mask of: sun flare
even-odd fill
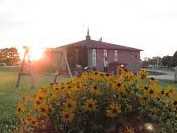
[[[32,48],[30,51],[30,58],[32,61],[36,61],[41,59],[43,56],[44,50],[40,48]]]
[[[31,61],[37,61],[41,59],[42,59],[42,58],[44,54],[44,50],[41,48],[35,47],[31,47],[33,48],[29,48],[29,57]],[[20,58],[23,59],[24,55],[25,49],[20,49],[19,52],[20,50],[19,54],[20,52]]]

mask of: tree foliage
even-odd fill
[[[173,66],[173,56],[164,56],[162,59],[162,65],[164,66],[168,66],[169,67]]]
[[[173,66],[177,66],[177,51],[176,51],[173,56]]]
[[[161,65],[162,63],[162,58],[158,56],[157,57],[147,58],[142,62],[143,66],[154,65]]]
[[[176,67],[177,65],[177,51],[176,51],[173,56],[169,56],[169,55],[161,57],[163,58],[156,56],[158,57],[147,58],[142,62],[143,66],[154,65],[154,66],[157,65],[169,67]]]
[[[18,50],[15,48],[3,48],[5,49],[1,49],[0,52],[0,63],[4,63],[8,65],[14,65],[18,64],[19,60],[20,60]]]

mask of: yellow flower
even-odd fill
[[[161,88],[159,83],[157,82],[159,81],[154,80],[150,80],[149,83],[149,91],[148,89],[149,96],[151,96],[153,98],[159,97],[159,96],[161,93]]]
[[[25,118],[25,120],[24,121],[26,125],[28,125],[36,127],[38,126],[38,119],[36,117],[29,115]]]
[[[64,111],[63,113],[62,111],[62,116],[61,116],[63,121],[66,122],[71,122],[72,121],[74,117],[74,113],[70,111]]]
[[[120,93],[125,91],[126,88],[122,81],[115,81],[111,83],[113,89],[117,94],[121,94]]]
[[[91,98],[91,99],[86,100],[85,104],[84,105],[84,110],[87,111],[92,112],[90,111],[95,111],[97,106],[96,103],[97,103],[96,100],[95,100]]]
[[[73,99],[68,99],[64,104],[64,108],[65,110],[74,111],[76,108],[76,101]]]
[[[118,89],[121,89],[122,85],[121,81],[120,83],[119,81],[116,85],[117,90]]]
[[[121,111],[121,106],[120,105],[116,103],[112,103],[108,108],[106,112],[107,117],[114,118],[118,116],[118,115]]]
[[[100,95],[101,93],[100,89],[95,85],[89,88],[89,92],[94,95]]]
[[[141,79],[146,79],[147,75],[147,73],[145,69],[141,69],[138,73],[138,77]]]
[[[46,116],[48,116],[49,112],[51,112],[51,111],[50,107],[46,104],[41,104],[38,106],[34,108],[43,115]]]
[[[42,101],[38,100],[35,101],[35,106],[40,106],[38,105],[42,104]]]
[[[17,105],[17,115],[19,115],[21,113],[25,112],[25,106],[23,104],[19,103]]]
[[[38,90],[36,95],[33,97],[35,97],[35,101],[40,101],[40,102],[44,101],[44,99],[47,95],[47,90],[43,88],[42,88]]]

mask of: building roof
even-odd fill
[[[71,47],[75,46],[73,47],[83,47],[99,49],[106,49],[121,50],[136,51],[143,51],[143,50],[135,48],[124,46],[110,43],[104,42],[102,40],[102,36],[99,41],[93,40],[91,38],[90,33],[88,28],[87,32],[86,39],[84,40],[69,44],[62,46],[56,48],[56,50],[62,48]]]
[[[71,47],[75,46],[73,47],[85,47],[89,48],[102,49],[112,49],[121,50],[136,51],[143,51],[143,50],[135,48],[125,46],[114,44],[101,41],[91,40],[92,39],[88,39],[80,41],[65,45],[58,47],[55,49],[60,48]]]

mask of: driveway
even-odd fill
[[[152,77],[156,79],[163,80],[167,80],[174,81],[174,74],[176,74],[172,71],[158,70],[149,69],[146,71],[153,72],[157,72],[162,74],[158,75],[149,75],[149,77]]]

